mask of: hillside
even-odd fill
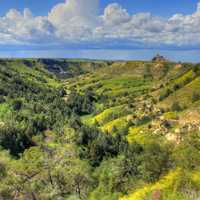
[[[52,72],[61,78],[63,78],[75,76],[89,72],[101,67],[106,66],[108,66],[113,63],[112,62],[106,61],[88,60],[84,60],[60,59],[56,60],[46,59],[38,59],[38,61],[36,61],[49,71]]]
[[[14,60],[1,59],[0,64],[0,158],[0,199],[7,200],[41,200],[142,200],[197,200],[200,195],[200,95],[200,64],[178,63],[162,60],[155,60],[151,62],[139,61],[111,61],[56,59],[20,59]]]
[[[191,134],[200,133],[200,124],[198,119],[200,118],[200,85],[199,80],[200,76],[199,72],[200,68],[199,65],[193,65],[188,63],[156,62],[132,62],[117,62],[108,67],[104,67],[97,70],[91,74],[84,75],[74,79],[68,80],[69,86],[66,87],[69,89],[76,89],[78,93],[83,93],[88,90],[101,98],[95,104],[95,110],[92,114],[81,117],[83,123],[89,126],[96,126],[106,134],[110,134],[114,136],[121,134],[125,136],[130,145],[137,143],[146,146],[156,141],[163,145],[169,144],[173,146],[175,152],[187,141]],[[151,194],[157,190],[163,190],[163,197],[168,200],[177,199],[193,199],[193,197],[185,195],[182,190],[184,186],[179,183],[180,190],[175,191],[175,185],[183,178],[181,174],[179,179],[177,175],[174,183],[167,180],[169,178],[162,180],[162,175],[160,182],[153,182],[151,185],[139,182],[139,188],[133,184],[133,188],[130,187],[129,191],[133,191],[129,196],[120,198],[124,200],[128,199],[135,200],[151,199]],[[186,171],[181,168],[181,173],[189,173],[188,177],[193,175],[189,168]],[[183,157],[179,159],[187,159],[186,152],[183,152]],[[146,176],[151,179],[152,173]],[[176,173],[174,168],[170,174]],[[110,195],[104,199],[111,199]],[[197,187],[194,183],[194,190]],[[200,153],[198,148],[196,153]],[[173,195],[169,194],[173,191]],[[174,175],[169,175],[170,178]],[[132,178],[135,182],[135,177]]]

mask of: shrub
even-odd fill
[[[4,103],[6,101],[4,97],[0,96],[0,104]]]
[[[196,75],[200,75],[200,64],[198,64],[194,66],[193,71],[194,71]]]
[[[23,102],[22,104],[22,100],[19,100],[17,99],[12,102],[12,106],[13,110],[18,111],[22,108]]]
[[[183,85],[184,84],[185,85],[191,82],[192,80],[192,78],[191,77],[187,77],[184,81]]]
[[[27,135],[25,135],[21,129],[11,126],[6,126],[8,127],[1,128],[0,131],[0,144],[4,149],[9,150],[12,155],[17,156],[21,153],[26,149],[33,145],[32,141],[31,141]]]
[[[186,135],[186,136],[179,146],[177,146],[175,150],[173,155],[175,159],[178,166],[188,170],[192,170],[196,168],[200,165],[200,143],[198,134],[193,133]]]
[[[174,111],[181,111],[182,109],[179,103],[178,102],[174,102],[171,107],[171,110]]]
[[[172,92],[170,89],[168,89],[166,90],[160,94],[159,100],[161,101],[168,97]]]
[[[193,103],[199,100],[200,100],[200,94],[199,94],[195,92],[194,92],[192,97],[192,101]]]
[[[182,87],[178,84],[175,84],[173,87],[174,91],[175,91],[181,88]]]
[[[7,96],[8,92],[6,91],[2,88],[0,88],[0,95],[5,96]]]
[[[168,170],[170,166],[170,156],[171,154],[168,146],[161,146],[160,144],[156,143],[149,143],[151,144],[146,144],[144,147],[144,152],[142,156],[141,157],[141,165],[139,168],[140,173],[143,180],[150,182],[153,182],[158,180],[162,174]]]
[[[138,127],[139,126],[147,123],[152,119],[148,116],[144,116],[141,118],[136,120],[135,123]]]

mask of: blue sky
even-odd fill
[[[115,59],[149,59],[155,52],[161,52],[173,60],[186,60],[195,62],[200,61],[200,0],[170,0],[166,1],[154,0],[58,0],[1,0],[0,13],[0,57],[77,57]],[[184,55],[182,59],[181,55]]]
[[[99,12],[103,12],[103,10],[108,4],[116,2],[123,6],[125,8],[131,13],[144,12],[150,12],[156,15],[164,16],[170,16],[176,13],[180,12],[186,14],[192,13],[196,8],[196,4],[200,1],[196,0],[169,0],[165,1],[157,0],[101,0],[100,3]],[[5,14],[9,9],[15,8],[23,12],[24,8],[30,8],[31,11],[36,15],[46,15],[52,7],[61,2],[65,2],[62,0],[43,0],[39,1],[35,0],[1,0],[0,13],[1,16]]]

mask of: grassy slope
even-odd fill
[[[27,80],[34,81],[39,81],[37,82],[44,85],[47,84],[48,86],[55,87],[59,87],[60,85],[58,81],[56,81],[55,77],[51,76],[50,75],[46,70],[39,66],[37,68],[37,65],[32,67],[27,67],[26,65],[20,64],[20,65],[16,63],[13,62],[10,66],[17,72],[21,74],[22,76],[26,77]]]
[[[158,105],[166,107],[172,105],[173,102],[178,101],[183,107],[187,107],[192,105],[193,104],[192,99],[193,93],[196,92],[200,91],[200,77],[198,77],[194,79],[189,83],[182,88],[173,93],[167,98]]]
[[[127,116],[123,116],[125,117],[120,117],[107,123],[102,126],[102,130],[105,132],[111,133],[112,132],[115,127],[116,129],[117,127],[118,131],[122,131],[126,128],[127,124]]]

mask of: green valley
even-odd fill
[[[170,62],[166,60],[140,61],[112,61],[68,59],[0,59],[0,66],[0,199],[5,200],[155,200],[198,200],[200,195],[200,64]]]

